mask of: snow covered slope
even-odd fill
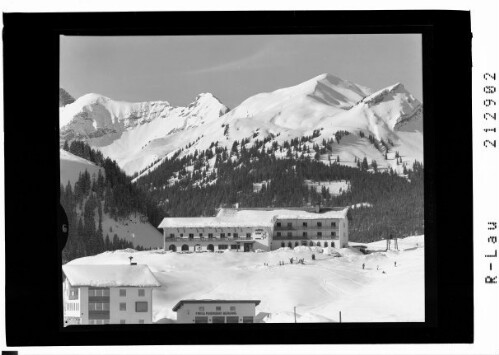
[[[104,173],[103,169],[97,166],[93,163],[89,161],[64,150],[60,148],[60,180],[61,184],[65,187],[69,181],[73,185],[79,179],[79,174],[84,172],[86,169],[89,173],[91,177],[94,173],[96,177],[100,169],[102,174]]]
[[[254,253],[229,252],[221,253],[199,253],[185,254],[158,251],[136,252],[132,250],[110,252],[74,260],[68,264],[128,264],[130,255],[140,264],[147,264],[162,286],[153,292],[153,321],[171,322],[177,318],[172,308],[180,299],[257,299],[262,301],[256,311],[271,313],[265,322],[294,322],[293,307],[296,307],[298,322],[338,322],[338,311],[342,311],[342,322],[425,322],[424,305],[425,300],[424,285],[424,236],[416,236],[398,240],[399,251],[384,251],[384,241],[367,244],[374,253],[365,255],[352,248],[332,250],[343,256],[336,257],[322,253],[314,247],[298,247],[294,250],[285,248],[270,252]],[[289,264],[290,257],[305,258],[305,264]],[[313,253],[317,256],[315,262],[310,258]],[[285,266],[279,266],[279,261],[285,261]]]
[[[182,154],[207,149],[214,141],[223,146],[231,146],[234,141],[246,138],[261,140],[271,134],[278,143],[294,138],[312,134],[314,130],[320,130],[320,136],[315,138],[314,144],[333,138],[336,132],[345,131],[352,133],[333,146],[333,154],[340,157],[340,164],[353,165],[356,158],[368,157],[369,162],[376,160],[380,168],[392,167],[401,171],[402,166],[397,165],[394,156],[385,158],[384,150],[375,147],[367,138],[371,136],[378,141],[391,142],[391,151],[398,151],[404,162],[422,161],[422,105],[399,83],[373,93],[370,89],[341,79],[330,74],[322,74],[298,85],[252,96],[231,111],[210,94],[201,94],[187,107],[172,107],[167,102],[133,103],[118,102],[96,94],[89,94],[60,109],[61,139],[81,139],[98,148],[106,155],[114,159],[129,174],[139,171],[156,161],[192,143]]]
[[[147,248],[157,248],[163,246],[162,239],[162,234],[148,222],[143,215],[137,213],[136,215],[132,215],[125,219],[116,220],[112,218],[107,214],[103,215],[102,223],[104,236],[108,235],[112,239],[115,233],[120,238],[133,242],[135,246],[140,245]],[[69,181],[73,186],[78,179],[80,174],[87,170],[91,176],[95,174],[96,177],[100,169],[103,175],[105,170],[87,160],[72,154],[60,148],[60,182],[65,187]],[[95,220],[98,220],[97,215]]]

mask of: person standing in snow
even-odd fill
[[[312,260],[315,260],[315,254],[312,254]]]
[[[363,262],[362,267],[363,271],[365,268],[365,264]]]
[[[397,262],[395,260],[394,262],[394,266],[396,267],[397,266]]]
[[[293,258],[290,258],[290,264],[293,264]]]

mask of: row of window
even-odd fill
[[[89,289],[88,293],[89,297],[108,297],[110,296],[110,292],[109,288],[89,288]]]
[[[332,231],[330,233],[331,237],[336,237],[336,232]],[[317,232],[316,235],[318,237],[322,237],[323,235],[323,233],[321,232]],[[293,233],[291,232],[287,232],[287,237],[293,237]],[[282,235],[282,233],[280,232],[276,232],[276,236],[279,237],[283,236]],[[308,237],[308,232],[303,232],[302,235],[304,237]]]
[[[93,302],[88,304],[89,310],[90,311],[108,311],[110,310],[110,306],[108,302]]]
[[[199,306],[199,311],[203,312],[204,310],[205,312],[205,307],[203,306]],[[231,311],[236,311],[236,307],[234,306],[230,306],[229,309]],[[222,311],[222,307],[220,306],[216,306],[216,311]]]
[[[291,222],[287,222],[287,227],[293,227],[293,223]],[[302,226],[304,227],[308,227],[308,222],[302,222]],[[322,222],[316,222],[317,227],[322,227]],[[276,225],[278,227],[282,227],[282,222],[277,222]],[[331,222],[331,227],[336,227],[336,222]]]
[[[311,240],[308,245],[306,241],[303,241],[302,244],[304,246],[314,246],[314,244]],[[293,247],[293,244],[290,242],[288,242],[287,246],[291,248]],[[282,241],[281,246],[282,247],[286,247],[286,243]],[[328,247],[329,246],[328,242],[324,242],[324,247]],[[335,248],[335,243],[333,242],[331,242],[331,247]],[[294,247],[295,245],[295,247],[300,245],[299,242],[295,242]],[[321,247],[321,242],[317,242],[316,245],[317,246]]]
[[[119,296],[122,297],[126,297],[127,295],[127,290],[125,289],[120,289],[119,292]],[[144,297],[145,295],[145,289],[138,289],[138,296],[140,297]]]
[[[237,316],[226,316],[228,317],[220,316],[213,316],[212,319],[212,323],[239,323],[239,317]],[[208,323],[208,317],[206,316],[196,316],[194,320],[195,323]],[[247,316],[243,317],[242,318],[243,323],[252,323],[254,322],[253,317],[250,316],[246,317]]]
[[[227,237],[239,238],[239,233],[227,233]],[[215,234],[211,233],[207,233],[207,238],[213,238]],[[226,237],[226,233],[220,233],[220,238],[224,238]],[[171,238],[175,238],[177,236],[173,233],[172,233],[168,236]],[[188,234],[189,238],[194,238],[194,234],[192,233],[190,233]],[[251,233],[246,233],[246,237],[249,238],[251,238]],[[199,237],[202,238],[203,238],[204,234],[203,233],[199,233]],[[185,234],[181,233],[179,235],[180,238],[183,238]]]
[[[148,312],[148,302],[138,301],[136,302],[135,303],[135,312]],[[127,303],[123,302],[121,303],[119,303],[119,310],[122,311],[126,311],[127,309]]]
[[[109,319],[90,319],[89,322],[90,325],[99,325],[108,324],[110,323]],[[139,325],[140,324],[144,324],[146,322],[143,320],[138,320]],[[126,324],[126,320],[120,320],[120,324]]]

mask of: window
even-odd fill
[[[291,228],[292,227],[292,223],[290,222],[288,222],[287,225],[287,227]]]
[[[333,242],[331,242],[331,247],[335,248],[333,247],[335,247],[335,243]]]
[[[322,222],[317,222],[317,227],[322,227]]]
[[[325,242],[324,245],[324,247],[328,247],[328,242]]]
[[[234,244],[230,246],[232,250],[237,250],[238,249],[238,245],[236,244]]]
[[[180,233],[180,237],[183,237],[183,233]]]
[[[233,234],[234,238],[238,238],[239,237],[238,233],[234,233],[234,236]]]
[[[97,289],[91,288],[89,288],[88,295],[90,297],[96,297],[109,296],[109,289],[101,288]]]
[[[126,303],[120,303],[119,306],[120,311],[126,311]]]
[[[79,289],[77,288],[71,287],[69,290],[69,300],[74,300],[78,299],[78,297]]]
[[[227,233],[228,237],[232,236],[231,235],[231,233]]]
[[[194,234],[192,233],[190,233],[189,236],[189,238],[192,238],[190,239],[194,238]]]
[[[139,302],[135,302],[135,311],[138,312],[147,312],[148,310],[148,302],[147,302],[137,301]]]
[[[213,316],[212,319],[212,323],[225,323],[225,317],[223,316]]]
[[[119,292],[119,296],[122,297],[126,297],[126,289],[120,289]]]
[[[145,295],[145,289],[139,289],[138,292],[138,296],[140,297],[144,297]]]
[[[126,324],[126,320],[120,320],[120,324]]]
[[[218,245],[218,249],[220,250],[224,250],[228,249],[228,245]]]
[[[225,238],[225,233],[220,233],[220,238]]]
[[[253,322],[253,317],[249,316],[245,316],[244,318],[243,316],[243,323],[253,323],[254,321]]]
[[[239,323],[239,317],[237,316],[227,316],[226,319],[226,323]]]
[[[331,227],[336,227],[336,222],[331,222]]]
[[[307,222],[303,222],[303,227],[307,227],[308,225],[308,223]]]
[[[290,237],[292,237],[292,232],[287,232],[287,236]]]
[[[208,233],[208,238],[213,238],[213,233]]]
[[[221,311],[221,306],[216,306],[216,311]]]
[[[88,305],[89,311],[108,311],[109,309],[109,303],[104,303],[99,302],[95,303],[89,303]]]
[[[322,237],[322,232],[317,232],[317,237]]]
[[[199,233],[199,237],[203,237],[203,233]]]
[[[230,311],[236,311],[236,307],[234,306],[230,306]]]
[[[251,233],[246,233],[246,237],[249,238],[251,238]]]
[[[285,247],[285,243],[283,241],[281,244],[281,247]]]
[[[281,237],[281,232],[277,232],[277,236],[276,234],[277,237]]]
[[[170,238],[174,238],[175,236],[175,234],[171,233],[170,236]]]
[[[196,316],[194,320],[195,323],[208,323],[208,317],[206,316]]]
[[[307,237],[308,235],[308,233],[307,232],[303,232],[303,237]]]
[[[281,227],[281,222],[277,222],[277,227]]]
[[[205,307],[203,306],[199,306],[199,311],[204,312],[205,311]]]
[[[333,231],[332,233],[331,231],[331,236],[335,237],[336,235],[337,234]]]
[[[144,324],[145,323],[143,319],[140,319],[139,322],[139,324]]]

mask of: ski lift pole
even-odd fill
[[[297,323],[296,316],[296,306],[294,306],[294,317],[295,323]]]
[[[342,320],[341,311],[339,311],[339,323],[342,323]]]

